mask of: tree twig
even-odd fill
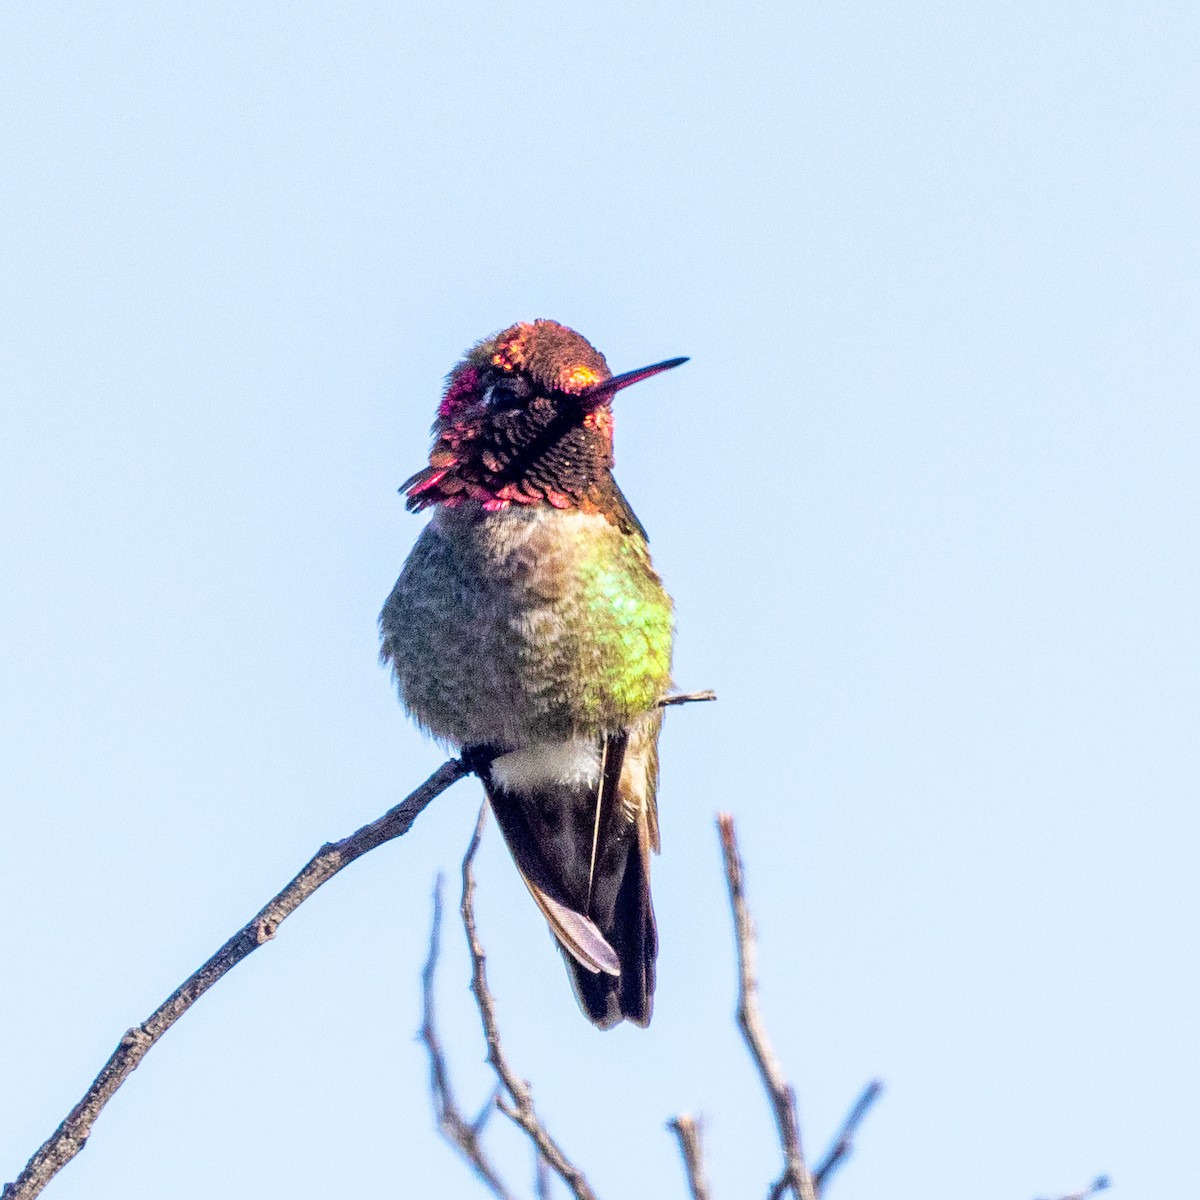
[[[744,872],[737,845],[733,817],[723,812],[717,819],[722,847],[737,949],[739,982],[737,1020],[772,1106],[784,1159],[783,1173],[769,1191],[770,1200],[779,1200],[789,1189],[797,1200],[817,1200],[814,1182],[804,1159],[794,1094],[770,1045],[759,1011],[756,966],[756,938],[754,924],[744,895]]]
[[[668,1129],[675,1134],[679,1144],[692,1200],[710,1200],[710,1193],[704,1167],[700,1122],[689,1114],[682,1113],[667,1123]]]
[[[100,1112],[156,1042],[211,986],[260,946],[274,937],[282,921],[328,880],[353,861],[385,842],[405,834],[427,805],[470,770],[459,758],[448,760],[404,800],[375,821],[338,842],[326,844],[281,892],[172,993],[145,1021],[127,1031],[91,1086],[49,1139],[38,1149],[16,1180],[4,1186],[0,1200],[31,1200],[41,1192],[52,1177],[83,1148]]]
[[[686,693],[678,693],[670,694],[659,699],[656,706],[661,708],[699,702],[715,701],[717,697],[716,692],[710,689]]]
[[[859,1126],[883,1090],[883,1084],[878,1080],[872,1080],[859,1096],[843,1121],[842,1125],[822,1160],[813,1173],[814,1186],[818,1194],[822,1192],[835,1171],[849,1158],[853,1151],[853,1140]]]
[[[422,974],[423,1018],[420,1036],[428,1052],[430,1063],[430,1087],[434,1100],[439,1130],[443,1136],[468,1162],[481,1182],[500,1200],[515,1200],[483,1149],[481,1141],[482,1131],[488,1117],[494,1110],[494,1094],[473,1123],[463,1117],[452,1090],[445,1056],[435,1024],[434,980],[440,947],[442,915],[442,877],[439,873],[433,893],[433,913],[428,957]]]
[[[460,910],[472,963],[472,989],[480,1015],[487,1048],[487,1059],[501,1083],[508,1099],[502,1095],[497,1100],[498,1107],[527,1134],[548,1166],[560,1177],[577,1200],[598,1200],[584,1173],[569,1160],[544,1126],[534,1107],[530,1085],[515,1072],[507,1060],[495,1016],[495,1004],[486,980],[486,956],[476,930],[473,906],[475,884],[473,865],[487,815],[487,803],[481,807],[475,830],[462,863],[462,898]]]

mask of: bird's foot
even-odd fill
[[[486,780],[493,761],[500,753],[497,749],[487,745],[472,745],[461,748],[460,759],[469,771],[482,779]]]

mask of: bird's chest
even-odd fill
[[[621,532],[601,515],[548,508],[515,508],[493,513],[471,513],[456,509],[439,510],[427,532],[435,548],[429,562],[440,581],[429,580],[445,603],[443,624],[458,625],[469,635],[470,652],[512,668],[522,682],[550,673],[563,685],[572,681],[575,672],[595,674],[611,670],[614,647],[624,636],[632,645],[653,632],[661,609],[669,603],[641,542]]]
[[[620,558],[623,536],[601,515],[547,507],[525,508],[514,506],[490,514],[463,508],[440,509],[430,523],[428,535],[439,540],[448,565],[484,609],[511,606],[519,608],[551,606],[566,609],[583,600],[589,589],[589,579],[596,567]]]
[[[385,654],[392,659],[406,704],[425,725],[455,741],[482,740],[484,732],[516,745],[532,727],[571,731],[615,722],[649,706],[670,682],[671,604],[651,566],[643,543],[622,533],[601,515],[545,508],[484,511],[441,508],[417,542],[383,614]]]

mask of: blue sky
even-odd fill
[[[719,691],[719,704],[671,712],[663,745],[663,854],[653,875],[663,949],[654,1025],[599,1034],[577,1014],[557,954],[492,830],[480,858],[479,916],[509,1049],[561,1140],[605,1197],[685,1194],[666,1120],[681,1108],[705,1113],[715,1196],[761,1195],[778,1162],[768,1113],[731,1022],[734,964],[712,815],[736,813],[759,927],[764,1012],[817,1149],[868,1077],[888,1084],[831,1196],[1025,1200],[1070,1191],[1107,1170],[1120,1197],[1186,1194],[1193,1185],[1197,1079],[1200,492],[1197,8],[1180,3],[482,5],[119,3],[9,3],[0,16],[0,628],[0,962],[0,1177],[11,1178],[72,1105],[118,1040],[329,839],[375,817],[441,761],[403,716],[375,659],[375,616],[420,526],[394,490],[423,460],[441,379],[466,345],[516,320],[551,316],[583,331],[619,371],[683,353],[693,361],[618,401],[617,469],[678,605],[677,682]],[[88,1148],[51,1186],[55,1197],[477,1194],[432,1127],[416,1030],[433,875],[456,869],[477,811],[478,786],[462,782],[403,840],[371,854],[328,886],[163,1039],[100,1119]],[[443,1023],[463,1101],[487,1094],[464,957],[452,927],[441,979]],[[497,1126],[497,1157],[524,1179],[526,1149]]]

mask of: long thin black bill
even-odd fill
[[[679,366],[690,360],[685,356],[667,360],[615,376],[589,389],[583,398],[591,404],[602,404],[620,390],[658,374]]]

